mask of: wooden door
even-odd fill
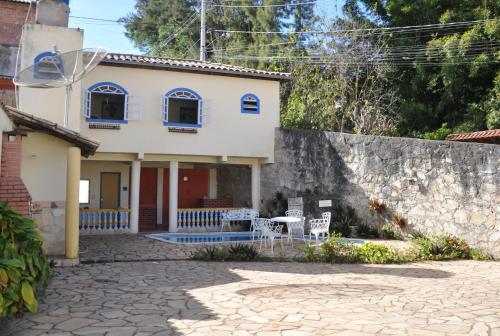
[[[120,206],[120,183],[121,173],[112,173],[102,172],[101,175],[101,180],[100,193],[101,197],[100,202],[100,209],[118,209]]]
[[[143,167],[141,169],[140,184],[139,207],[139,230],[144,231],[155,229],[157,225],[156,215],[157,203],[157,168],[149,168]]]

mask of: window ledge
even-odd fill
[[[86,121],[90,123],[96,123],[115,124],[126,124],[129,122],[126,120],[120,120],[106,119],[102,119],[86,118]]]
[[[164,127],[165,126],[172,127],[191,128],[200,128],[203,126],[200,124],[191,124],[181,123],[167,122],[163,122]]]
[[[248,114],[260,114],[260,111],[245,110],[241,110],[241,113]]]

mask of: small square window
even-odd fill
[[[82,179],[80,180],[79,189],[79,203],[82,204],[89,204],[90,194],[90,180],[86,179]]]

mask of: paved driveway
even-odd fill
[[[47,335],[115,335],[119,336],[136,335],[369,335],[377,334],[440,335],[500,335],[500,263],[465,261],[376,266],[366,265],[337,265],[289,263],[208,263],[189,261],[162,261],[158,262],[128,262],[85,265],[74,268],[58,269],[39,315],[29,315],[6,328],[0,328],[0,333],[10,336]]]

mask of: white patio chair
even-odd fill
[[[262,231],[264,230],[264,226],[271,226],[272,224],[269,218],[252,218],[251,223],[250,229],[252,232],[252,240],[255,240],[255,236],[256,232],[258,235],[258,239],[262,239]]]
[[[296,232],[300,235],[302,235],[302,238],[305,243],[305,217],[300,217],[301,221],[297,222],[289,223],[287,223],[288,235],[288,242],[291,242],[292,248],[293,246],[293,238],[294,232]]]
[[[285,215],[288,217],[303,217],[303,211],[301,210],[287,210],[286,212],[285,210]]]
[[[321,235],[324,239],[327,235],[329,238],[329,228],[330,224],[328,220],[323,218],[321,219],[312,219],[309,221],[310,225],[310,229],[309,238],[310,240],[312,235],[315,235],[316,243]]]
[[[326,220],[327,220],[329,226],[331,222],[331,212],[325,212],[323,213],[322,214],[322,218]]]
[[[263,226],[263,232],[262,230],[263,239],[261,239],[261,241],[260,250],[262,247],[262,240],[264,240],[264,243],[266,247],[266,242],[268,239],[271,245],[271,252],[274,257],[274,241],[277,239],[281,240],[280,241],[281,247],[283,251],[283,242],[282,235],[283,225],[279,225],[273,226],[271,221],[269,222],[271,223],[268,227],[268,225]]]

